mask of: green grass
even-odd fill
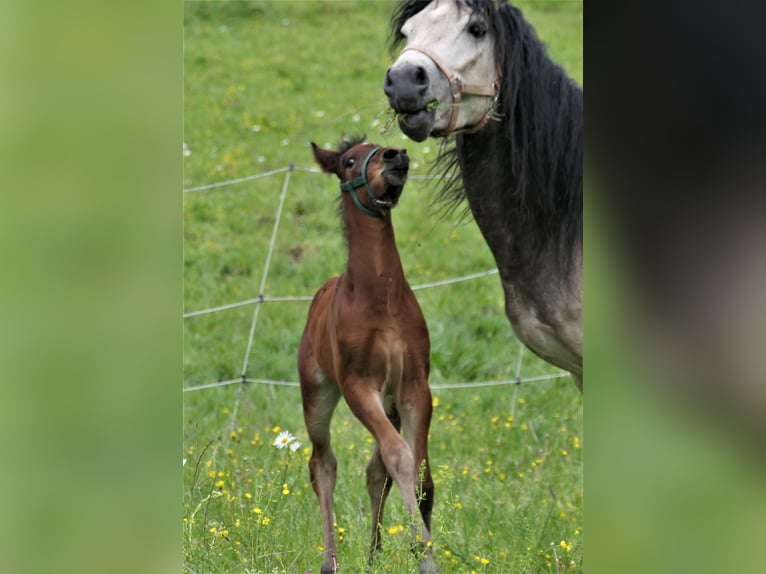
[[[415,174],[424,174],[435,157],[437,143],[407,141],[395,126],[382,133],[389,116],[382,88],[383,73],[392,60],[385,48],[388,21],[394,2],[187,2],[185,6],[185,131],[184,186],[189,188],[288,166],[313,167],[309,141],[332,146],[344,133],[365,132],[371,142],[407,147]],[[567,378],[514,386],[437,390],[430,446],[437,487],[434,514],[434,550],[442,572],[556,572],[556,558],[567,572],[582,570],[582,399]],[[318,572],[322,540],[318,504],[308,482],[307,443],[297,388],[248,384],[184,393],[184,567],[187,572]],[[285,173],[238,184],[184,195],[184,310],[188,312],[257,297]],[[520,349],[503,312],[503,297],[496,274],[462,284],[418,291],[432,340],[432,384],[509,379],[515,376]],[[265,291],[266,296],[309,295],[345,265],[345,246],[335,208],[337,185],[332,177],[294,170],[291,175]],[[410,283],[418,284],[494,268],[493,260],[474,223],[436,215],[433,184],[411,179],[393,216],[401,255]],[[341,403],[333,420],[334,446],[339,462],[335,512],[338,526],[344,530],[338,556],[343,572],[360,572],[366,560],[370,518],[363,470],[371,447],[369,435]],[[254,308],[247,306],[184,320],[184,386],[234,379],[240,376]],[[249,377],[297,381],[295,358],[308,303],[265,303],[260,311],[248,367]],[[557,60],[582,82],[582,4],[567,2],[526,2],[519,4]],[[405,533],[387,534],[377,571],[397,572],[417,570]],[[398,492],[388,501],[384,528],[408,524]],[[272,446],[277,428],[290,430],[304,444],[294,453]],[[526,352],[521,363],[522,377],[558,372]]]

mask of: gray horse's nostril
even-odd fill
[[[421,86],[428,84],[428,78],[425,70],[422,66],[418,66],[415,70],[415,83]]]

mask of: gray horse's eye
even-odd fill
[[[473,23],[468,26],[468,32],[473,36],[478,39],[483,37],[486,33],[486,28],[480,23]]]

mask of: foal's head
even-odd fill
[[[398,148],[384,148],[370,143],[348,142],[341,145],[337,151],[322,149],[312,142],[312,146],[315,158],[324,172],[336,174],[339,178],[341,191],[349,193],[357,207],[368,216],[376,218],[384,217],[387,212],[397,204],[408,176],[409,160],[406,150]]]

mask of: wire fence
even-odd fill
[[[298,387],[299,383],[295,381],[285,381],[248,376],[247,372],[261,307],[265,303],[288,302],[307,302],[313,300],[313,295],[291,296],[268,296],[264,293],[290,180],[291,173],[295,171],[318,174],[323,174],[319,169],[297,167],[291,162],[288,166],[258,174],[185,189],[184,193],[207,191],[267,177],[284,174],[279,200],[260,283],[257,297],[209,308],[182,313],[184,319],[220,312],[231,309],[250,305],[254,306],[240,378],[184,387],[183,393],[235,385],[239,385],[232,420],[236,417],[236,412],[242,387],[248,384],[259,384],[277,386]],[[505,385],[515,385],[513,404],[521,384],[569,377],[565,371],[537,376],[521,377],[521,370],[524,354],[528,352],[522,344],[515,362],[513,378],[503,380],[447,383],[429,385],[433,389],[464,389]],[[482,272],[411,286],[414,291],[448,286],[497,274],[497,269],[490,269]],[[440,176],[412,175],[409,179],[434,179]]]

